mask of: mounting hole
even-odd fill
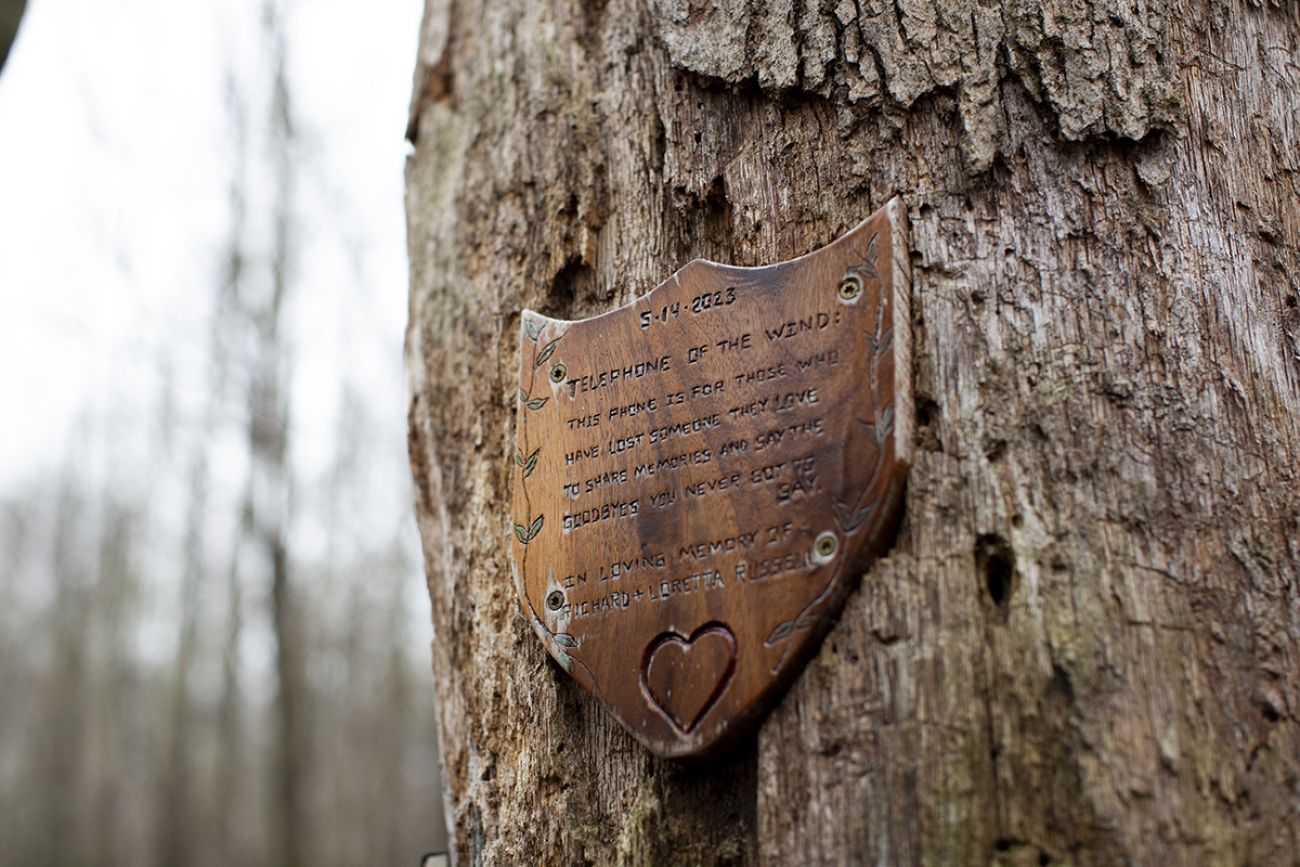
[[[857,299],[861,294],[863,290],[863,286],[861,278],[853,274],[849,274],[840,283],[838,292],[839,298],[845,301],[852,301]]]
[[[549,374],[550,381],[554,383],[559,384],[565,381],[567,374],[567,369],[563,363],[559,363],[552,367]]]
[[[814,543],[814,551],[819,560],[826,561],[833,558],[838,548],[838,540],[836,535],[831,531],[825,531],[818,536]]]
[[[564,594],[558,590],[554,590],[549,593],[546,598],[546,606],[552,611],[556,611],[563,607],[565,600]]]

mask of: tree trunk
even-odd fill
[[[976,0],[810,3],[787,0],[494,0],[428,0],[409,131],[411,454],[436,633],[433,651],[453,846],[462,864],[1300,864],[1300,860],[1300,212],[1300,12],[1293,3],[1196,0]],[[820,651],[755,738],[722,759],[691,765],[653,759],[548,658],[519,610],[508,568],[507,523],[520,308],[581,319],[629,302],[696,256],[754,266],[801,255],[835,238],[898,193],[911,219],[917,445],[901,532],[892,553],[868,572]]]
[[[12,44],[15,39],[22,16],[25,9],[26,0],[0,0],[0,72],[4,68]]]

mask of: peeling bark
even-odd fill
[[[433,652],[454,846],[462,863],[635,864],[1300,864],[1300,276],[1300,13],[1293,4],[1188,0],[794,2],[782,0],[429,1],[422,33],[409,136],[411,454],[436,632]],[[692,766],[654,760],[549,661],[520,614],[510,583],[505,541],[518,315],[524,306],[572,319],[626,303],[695,256],[754,265],[802,254],[835,237],[896,193],[910,207],[919,446],[896,550],[868,573],[817,657],[753,741],[722,761]]]

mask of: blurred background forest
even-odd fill
[[[429,663],[430,625],[412,512],[404,433],[405,391],[401,363],[406,277],[402,200],[403,131],[420,15],[418,0],[359,5],[338,0],[31,0],[0,80],[0,636],[0,865],[410,865],[443,842]]]

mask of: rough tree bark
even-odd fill
[[[1300,12],[1293,3],[1202,0],[707,0],[428,0],[409,129],[411,454],[435,626],[434,665],[454,849],[467,864],[1300,864],[1300,213]],[[525,305],[565,319],[592,315],[631,300],[693,257],[760,265],[804,253],[834,238],[896,193],[904,197],[912,224],[918,445],[901,533],[892,555],[868,573],[818,655],[754,740],[724,759],[693,766],[652,759],[548,659],[520,613],[509,578],[506,541],[519,312]]]

